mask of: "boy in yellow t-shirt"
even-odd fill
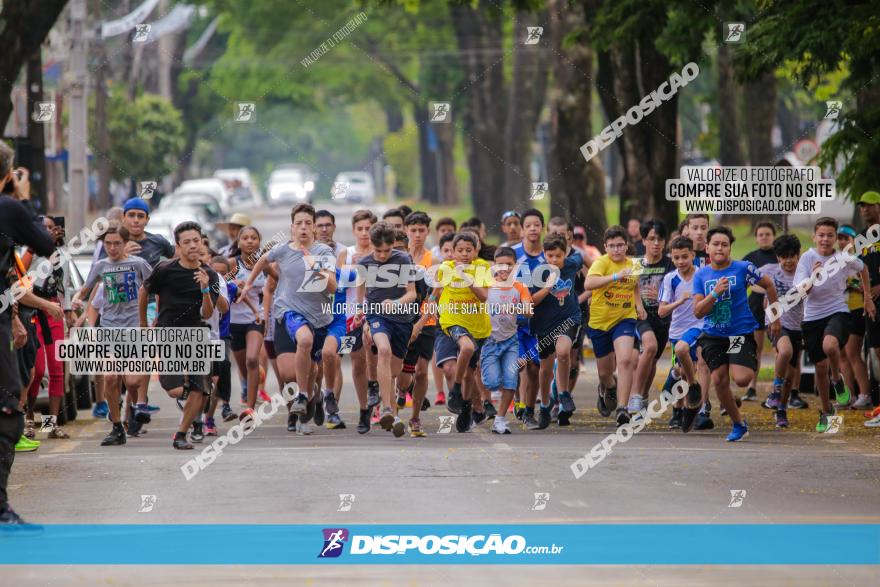
[[[440,286],[435,288],[431,299],[438,300],[438,312],[441,331],[435,342],[435,352],[438,364],[442,363],[445,369],[454,369],[452,386],[447,398],[447,410],[458,415],[455,428],[460,432],[467,432],[471,426],[471,418],[475,405],[480,412],[482,407],[475,378],[475,370],[479,359],[481,346],[491,334],[491,321],[484,305],[492,279],[488,261],[476,258],[480,246],[475,234],[459,233],[453,240],[454,260],[442,263],[435,277]],[[457,355],[455,359],[447,358],[453,354]]]
[[[642,303],[633,261],[626,256],[627,244],[625,228],[619,226],[611,226],[605,231],[604,242],[606,253],[594,262],[590,268],[585,283],[585,289],[592,292],[588,332],[596,357],[600,382],[599,387],[598,410],[606,418],[617,407],[617,425],[622,426],[630,421],[626,408],[631,390],[636,363],[632,351],[634,342],[636,319],[645,320],[647,315]],[[615,363],[619,374],[619,381],[614,377]]]

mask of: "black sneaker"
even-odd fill
[[[788,403],[788,407],[794,409],[809,409],[809,404],[800,397],[799,392],[793,389],[790,394],[790,397]]]
[[[429,399],[425,397],[422,402],[421,411],[426,411],[431,407],[431,403]]]
[[[228,403],[224,403],[222,407],[221,412],[222,417],[225,422],[229,422],[234,420],[238,418],[238,416],[231,408]]]
[[[313,400],[314,406],[314,422],[316,426],[323,426],[325,419],[325,413],[322,399],[320,395],[316,395]]]
[[[288,415],[287,430],[290,432],[296,432],[296,427],[298,420],[298,414],[291,412]]]
[[[605,399],[606,392],[604,387],[600,382],[598,392],[597,408],[599,412],[602,417],[607,417],[611,415],[612,409],[607,407]]]
[[[548,428],[551,422],[551,417],[550,408],[542,405],[539,410],[538,419],[539,429],[543,430],[544,429]]]
[[[604,402],[608,410],[612,411],[616,409],[618,401],[617,396],[617,391],[616,387],[607,388],[605,395]]]
[[[138,437],[142,433],[143,425],[141,422],[139,422],[132,417],[128,420],[127,431],[128,436],[134,437]]]
[[[559,410],[557,417],[557,422],[559,426],[570,426],[570,419],[573,413],[562,410]]]
[[[702,411],[698,413],[696,420],[694,424],[694,429],[699,431],[704,430],[710,430],[714,428],[714,423],[710,416],[707,412]]]
[[[192,425],[192,429],[191,438],[193,442],[198,443],[202,442],[204,440],[204,436],[203,423],[194,421]]]
[[[470,431],[472,416],[472,405],[471,401],[462,401],[461,408],[456,419],[456,430],[460,433],[464,433]],[[451,395],[447,397],[447,404],[448,406]]]
[[[680,427],[683,433],[686,433],[692,430],[695,421],[699,413],[699,408],[682,408],[681,413]]]
[[[474,411],[472,418],[474,425],[479,425],[487,419],[487,414],[485,411],[479,412]]]
[[[370,418],[371,408],[366,408],[368,409],[359,410],[359,419],[357,427],[357,432],[360,434],[365,434],[370,431]]]
[[[173,442],[173,448],[180,450],[193,450],[193,445],[188,442],[185,436],[175,435]]]
[[[629,423],[630,421],[630,417],[625,409],[617,410],[616,423],[617,427],[619,428]]]
[[[463,407],[464,402],[461,390],[461,384],[455,383],[452,387],[447,396],[447,410],[451,413],[456,414],[460,414]]]
[[[684,410],[681,408],[677,408],[673,407],[672,416],[669,421],[668,426],[671,429],[681,429],[682,427],[683,414]]]
[[[300,423],[308,423],[315,417],[317,408],[315,400],[307,401],[306,407],[306,411],[304,415],[300,415]],[[323,405],[322,407],[322,413],[323,411]]]
[[[122,445],[126,444],[126,434],[124,429],[121,424],[113,425],[111,432],[105,437],[101,443],[101,446],[105,446]]]
[[[540,425],[538,421],[535,417],[533,413],[525,412],[522,420],[524,428],[528,430],[536,430],[540,428]]]
[[[377,381],[368,381],[368,391],[367,389],[368,397],[368,408],[372,408],[380,404],[381,401],[379,385]]]
[[[486,418],[494,418],[497,414],[497,410],[492,402],[486,399],[483,403]]]
[[[749,387],[746,392],[741,398],[742,401],[757,401],[757,394],[755,388]]]
[[[702,397],[702,393],[701,386],[697,383],[693,383],[695,384],[689,385],[686,400],[688,407],[695,408],[699,408],[701,404]]]

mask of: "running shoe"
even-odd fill
[[[414,438],[420,437],[419,438],[427,436],[422,428],[420,420],[421,419],[415,418],[409,420],[410,436]]]
[[[92,412],[93,417],[99,419],[103,419],[107,417],[109,413],[109,407],[106,401],[101,401],[96,403],[93,407]]]
[[[404,390],[396,390],[396,401],[398,408],[404,408],[407,403],[407,392]]]
[[[485,400],[483,403],[484,412],[487,418],[493,418],[498,414],[497,410],[492,402],[493,401]]]
[[[820,411],[819,419],[816,426],[816,432],[821,433],[825,433],[828,428],[828,415]]]
[[[687,408],[680,408],[679,425],[683,433],[687,433],[692,430],[700,409],[685,407]],[[670,421],[670,428],[674,427],[672,421]],[[675,418],[675,414],[673,414],[673,419]]]
[[[487,419],[485,411],[481,412],[473,411],[472,416],[473,424],[478,425]]]
[[[69,439],[70,437],[69,435],[61,426],[55,425],[50,430],[48,433],[48,438],[53,439]]]
[[[379,385],[378,382],[372,381],[368,381],[368,407],[372,408],[373,407],[378,406],[381,402]]]
[[[429,399],[425,397],[422,402],[421,411],[426,411],[431,407],[431,403]]]
[[[789,422],[787,418],[787,413],[785,409],[777,409],[775,413],[775,426],[778,428],[785,428],[789,427]]]
[[[841,377],[841,379],[836,382],[832,382],[832,387],[835,393],[837,402],[842,406],[846,406],[850,403],[851,399],[850,391]]]
[[[109,434],[105,437],[101,443],[101,446],[123,445],[127,443],[125,431],[121,424],[118,424],[113,426]]]
[[[534,415],[527,412],[525,412],[522,420],[524,428],[528,430],[536,430],[540,428],[540,426],[537,420]]]
[[[610,412],[616,409],[618,404],[616,383],[615,386],[605,390],[605,394],[604,401],[605,405]]]
[[[398,417],[394,417],[394,421],[392,427],[392,432],[395,438],[399,438],[403,436],[405,432],[405,426],[402,420]]]
[[[742,440],[748,436],[748,428],[747,423],[744,419],[741,424],[735,423],[734,422],[732,430],[726,439],[729,442],[734,442]]]
[[[455,383],[449,393],[447,400],[447,409],[450,413],[457,414],[461,412],[464,401],[461,390],[461,384]]]
[[[181,436],[176,434],[173,440],[173,447],[178,450],[193,450],[193,445],[187,441],[185,435]]]
[[[338,414],[339,408],[335,395],[332,390],[326,390],[323,395],[324,409],[327,415],[333,415]]]
[[[229,422],[234,420],[238,418],[238,415],[233,411],[231,407],[228,403],[223,403],[221,410],[221,416],[225,422]]]
[[[371,424],[378,427],[380,418],[380,406],[376,406],[372,409]]]
[[[139,437],[141,433],[145,432],[143,429],[143,424],[138,421],[132,417],[130,417],[127,423],[127,432],[128,436],[133,437]]]
[[[878,406],[871,411],[865,412],[865,418],[870,419],[876,418],[876,417],[880,416],[880,406]]]
[[[0,528],[21,527],[20,530],[42,530],[42,526],[30,524],[26,522],[8,505],[7,505],[0,509]]]
[[[290,432],[295,432],[297,427],[298,419],[298,415],[294,413],[289,413],[288,415],[287,430]]]
[[[702,431],[714,429],[715,426],[709,412],[704,411],[700,411],[697,415],[694,424],[693,429],[695,430]]]
[[[296,414],[300,416],[305,416],[307,413],[309,408],[308,405],[308,400],[307,396],[303,392],[299,392],[292,402],[290,408],[290,412]]]
[[[503,418],[496,417],[493,422],[492,428],[491,429],[492,433],[497,434],[503,435],[508,434],[512,434],[508,426],[507,419]]]
[[[35,438],[36,429],[35,431],[35,422],[32,420],[25,420],[25,424],[23,434],[23,436],[31,440]]]
[[[755,388],[749,387],[746,392],[741,398],[742,401],[757,401],[757,393]]]
[[[630,415],[633,415],[641,411],[643,407],[643,399],[641,395],[635,395],[631,396],[627,405],[627,410]]]
[[[311,425],[307,422],[298,421],[296,427],[296,434],[302,436],[311,435],[313,431]]]
[[[300,422],[309,422],[315,417],[317,410],[317,403],[314,399],[318,396],[313,395],[311,399],[307,400],[306,409],[306,413],[300,417]]]
[[[145,424],[150,423],[151,419],[151,415],[147,408],[147,404],[135,404],[134,409],[134,419],[141,424]]]
[[[552,406],[550,411],[551,413],[551,422],[553,423],[557,423],[559,417],[560,407],[558,403],[557,403]]]
[[[473,411],[472,410],[472,402],[468,400],[462,402],[460,411],[456,419],[456,430],[460,433],[464,433],[470,431],[472,422]],[[450,403],[452,398],[450,393]]]
[[[156,413],[160,411],[160,407],[156,405],[146,404],[146,408],[148,412],[152,413]]]
[[[602,417],[609,417],[613,409],[608,407],[605,399],[606,393],[605,386],[601,383],[599,383],[598,390],[597,408],[599,412]]]
[[[370,416],[371,410],[369,408],[365,409],[359,410],[359,419],[357,429],[358,434],[367,434],[370,430]]]
[[[341,419],[337,413],[327,415],[327,420],[325,426],[329,429],[345,429],[346,427],[345,423]]]
[[[436,395],[434,403],[436,405],[445,405],[446,401],[445,391],[439,391]]]
[[[383,429],[390,432],[395,421],[395,417],[390,407],[386,407],[382,412],[382,414],[379,420],[379,424]]]
[[[541,405],[539,410],[538,421],[539,426],[538,429],[542,430],[548,428],[551,422],[551,418],[550,409],[548,406]]]
[[[850,407],[853,409],[861,410],[862,409],[870,409],[872,406],[872,401],[870,396],[860,394]]]
[[[780,405],[781,401],[781,390],[774,389],[768,396],[766,400],[762,403],[762,407],[766,409],[778,409]]]
[[[520,402],[515,402],[514,407],[514,415],[516,419],[522,421],[524,417],[526,411],[524,403]]]
[[[196,443],[201,443],[204,439],[205,436],[204,431],[204,426],[202,422],[193,421],[192,425],[191,440]]]
[[[34,443],[36,442],[31,441],[22,435],[19,440],[16,444],[14,448],[15,452],[30,452],[35,451],[39,448],[39,444]]]
[[[560,410],[572,414],[576,411],[576,406],[570,391],[566,391],[559,395]]]
[[[805,400],[801,399],[799,391],[792,389],[790,395],[788,403],[788,407],[794,409],[809,409],[809,404]]]
[[[213,417],[207,417],[205,421],[205,426],[204,428],[205,436],[219,436],[218,431]]]
[[[258,393],[258,399],[263,402],[271,402],[271,398],[265,390],[261,389],[260,389]]]
[[[316,395],[312,402],[314,405],[314,422],[316,426],[323,426],[325,421],[325,416],[324,405],[320,395]]]
[[[673,407],[672,416],[669,421],[668,426],[671,429],[678,429],[682,428],[683,412],[684,410],[681,408],[677,408]]]
[[[626,410],[622,408],[617,410],[616,422],[616,426],[619,428],[629,423],[630,423],[630,417]]]
[[[880,416],[878,416],[870,420],[868,420],[864,422],[864,426],[870,428],[880,428]]]
[[[695,383],[688,386],[688,389],[686,398],[686,402],[689,407],[695,408],[699,408],[702,398],[702,392],[701,387],[699,383]]]

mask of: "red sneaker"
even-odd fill
[[[445,405],[446,401],[446,397],[444,392],[443,391],[439,391],[436,396],[434,404],[437,405]]]
[[[879,406],[870,411],[865,412],[865,417],[868,419],[872,419],[877,417],[880,416],[880,406]]]
[[[265,391],[261,389],[258,393],[258,397],[261,401],[266,402],[271,402],[271,398],[270,397]]]

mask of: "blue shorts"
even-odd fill
[[[536,365],[540,365],[540,360],[538,346],[538,338],[532,334],[528,328],[518,327],[517,332],[518,347],[519,359],[524,360],[527,356]]]
[[[394,321],[382,316],[374,315],[367,316],[366,323],[369,325],[371,334],[374,340],[374,348],[375,346],[375,335],[381,333],[385,334],[389,340],[393,356],[402,359],[406,356],[413,327],[412,323]]]
[[[305,327],[310,329],[313,335],[312,356],[312,362],[320,362],[324,341],[327,335],[327,327],[316,328],[301,315],[292,311],[287,311],[282,319],[277,319],[274,345],[277,356],[287,353],[296,353],[297,347],[296,334],[300,328]]]
[[[679,340],[688,344],[690,348],[689,353],[692,361],[697,361],[697,340],[702,332],[702,330],[698,328],[691,328],[684,332],[680,338],[676,339],[670,339],[670,344],[674,353],[674,348]]]
[[[347,328],[345,315],[334,315],[333,321],[327,326],[327,336],[336,339],[338,346],[341,346],[341,338],[346,335],[346,328]]]
[[[622,320],[616,324],[609,330],[601,330],[588,327],[588,336],[593,346],[594,353],[597,358],[601,358],[613,352],[614,352],[613,341],[620,337],[627,336],[635,338],[635,332],[636,320],[631,318]]]

